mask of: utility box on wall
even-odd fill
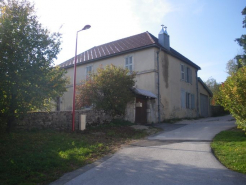
[[[79,130],[85,130],[86,128],[86,114],[81,114],[80,117]]]

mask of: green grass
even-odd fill
[[[223,131],[216,135],[211,145],[216,157],[218,158],[220,162],[228,168],[235,171],[246,174],[246,137],[245,133],[241,130],[235,129],[231,129],[233,130]]]
[[[0,142],[0,184],[46,184],[55,180],[62,176],[65,173],[79,168],[109,153],[113,152],[116,148],[132,139],[140,138],[146,136],[146,132],[141,131],[137,131],[127,126],[110,126],[112,127],[95,128],[86,130],[85,132],[79,133],[61,133],[59,132],[46,130],[42,131],[20,131],[9,134],[5,134],[1,135]]]

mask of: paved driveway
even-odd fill
[[[157,126],[163,127],[166,131],[157,135],[149,137],[148,139],[139,141],[121,150],[109,158],[98,165],[91,165],[68,174],[59,180],[51,184],[81,185],[79,184],[92,185],[109,185],[113,184],[120,185],[137,185],[162,184],[173,185],[199,184],[214,185],[235,185],[233,184],[241,185],[246,184],[246,175],[240,174],[229,170],[219,163],[211,153],[210,142],[214,135],[222,130],[230,128],[234,126],[234,122],[230,116],[223,116],[225,117],[203,119],[194,121],[183,121],[176,124],[161,124]]]

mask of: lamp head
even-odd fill
[[[83,29],[81,30],[86,30],[90,28],[92,26],[88,25],[85,25]]]

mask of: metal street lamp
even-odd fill
[[[75,127],[75,104],[76,88],[76,70],[77,54],[77,43],[78,33],[81,31],[89,29],[92,26],[88,25],[85,25],[84,28],[78,31],[77,30],[76,39],[75,55],[74,66],[74,76],[73,91],[73,102],[72,117],[72,131],[74,131]]]

